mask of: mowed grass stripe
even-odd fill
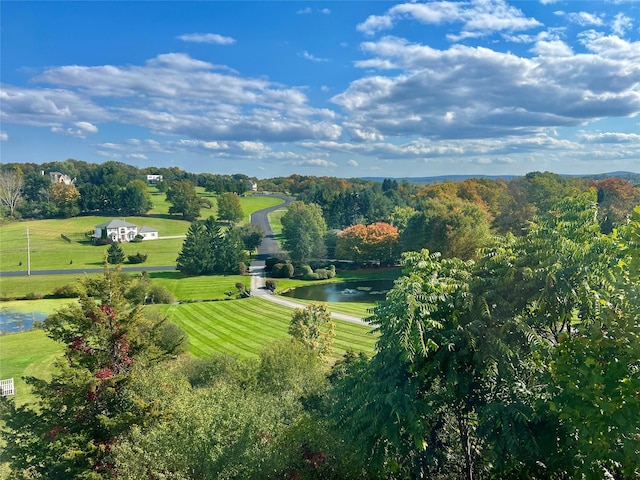
[[[293,309],[257,298],[250,299],[177,305],[169,307],[166,311],[170,318],[184,329],[191,337],[190,353],[197,357],[205,357],[215,353],[228,353],[243,358],[256,356],[259,351],[275,340],[288,337],[287,331]],[[363,352],[372,355],[376,337],[367,333],[371,328],[336,320],[336,334],[332,359],[339,359],[347,351]]]
[[[208,339],[209,346],[214,347],[219,351],[221,350],[227,353],[233,353],[239,355],[255,354],[260,350],[256,346],[256,342],[247,342],[241,337],[232,333],[232,329],[230,329],[222,322],[212,322],[208,319],[202,317],[202,315],[192,309],[186,309],[179,311],[191,325],[198,329],[199,335]]]

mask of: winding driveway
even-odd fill
[[[258,250],[257,258],[250,264],[251,286],[251,295],[257,297],[291,308],[304,308],[306,305],[275,295],[265,287],[265,259],[283,252],[273,234],[268,218],[268,213],[287,207],[293,199],[287,196],[275,195],[283,199],[284,203],[252,213],[251,218],[252,225],[262,228],[265,233],[263,241]],[[370,326],[359,317],[335,312],[331,312],[332,318],[361,325]]]

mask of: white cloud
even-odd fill
[[[74,137],[81,138],[86,138],[90,134],[94,134],[98,132],[98,128],[94,125],[88,122],[80,121],[82,122],[75,122],[74,124],[77,128],[57,126],[52,126],[50,130],[53,133]]]
[[[527,18],[518,8],[508,5],[504,0],[473,0],[468,2],[438,1],[423,3],[407,3],[396,5],[389,9],[385,15],[377,16],[371,16],[364,22],[358,25],[357,29],[367,35],[372,35],[377,32],[390,29],[400,20],[411,19],[424,24],[462,24],[459,34],[452,34],[449,38],[455,41],[461,39],[483,36],[496,32],[510,32],[529,29],[541,26],[540,22],[532,18]]]
[[[195,33],[193,34],[184,34],[177,37],[179,39],[186,42],[200,43],[204,43],[222,45],[230,45],[235,43],[236,41],[234,38],[225,36],[219,34],[211,33],[199,34],[201,33]]]
[[[81,132],[70,132],[62,127],[67,123],[81,120],[90,123],[109,119],[145,127],[155,132],[182,135],[203,140],[291,141],[306,139],[335,139],[341,134],[342,128],[332,120],[337,116],[332,110],[311,108],[302,90],[273,83],[263,78],[247,78],[229,71],[221,72],[220,67],[182,53],[161,54],[142,65],[112,66],[65,66],[48,68],[33,80],[55,86],[50,89],[20,89],[9,87],[2,91],[2,121],[54,127],[56,132],[77,135]],[[109,106],[99,107],[93,103],[107,98]],[[92,131],[79,128],[85,135]]]
[[[127,158],[129,158],[141,160],[146,160],[149,158],[144,154],[137,153],[127,154]]]
[[[5,131],[0,131],[0,141],[7,141],[9,140],[9,136],[7,132]]]
[[[620,12],[615,15],[615,16],[611,26],[612,33],[620,37],[623,37],[627,31],[633,28],[633,20]]]
[[[355,142],[361,139],[360,131],[373,132],[387,137],[424,136],[431,139],[494,137],[506,135],[531,135],[545,128],[577,125],[605,117],[629,117],[640,113],[640,92],[637,81],[640,76],[640,42],[629,42],[618,37],[586,32],[581,39],[587,53],[574,54],[568,44],[558,41],[539,41],[533,50],[537,57],[528,58],[480,47],[457,45],[441,50],[394,37],[383,37],[379,41],[362,43],[362,48],[375,62],[402,72],[391,74],[370,74],[352,82],[346,90],[331,99],[345,110],[349,119],[342,124]],[[372,63],[361,62],[356,65],[371,69]]]
[[[311,14],[315,11],[310,7],[308,7],[295,11],[299,15],[306,15]],[[331,12],[331,10],[327,8],[322,8],[324,9],[318,9],[317,12],[325,15],[329,15]]]
[[[351,159],[347,161],[347,164],[352,167],[356,167],[358,166],[358,162],[356,160],[352,159]]]
[[[578,136],[585,141],[591,143],[613,143],[620,144],[629,143],[637,145],[635,146],[640,146],[640,134],[613,132],[589,132],[581,131]]]
[[[603,15],[594,14],[586,12],[567,13],[566,17],[572,22],[577,24],[581,26],[601,26],[604,24]]]
[[[316,62],[328,62],[329,60],[330,59],[317,57],[310,53],[306,51],[304,51],[300,54],[303,58]]]
[[[336,163],[323,159],[308,159],[304,160],[294,161],[293,164],[298,166],[321,167],[337,167]]]

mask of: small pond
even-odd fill
[[[41,312],[19,312],[10,308],[4,308],[0,308],[0,333],[14,333],[26,331],[32,328],[35,322],[43,322],[49,314]]]
[[[377,280],[344,282],[339,283],[307,285],[296,288],[282,294],[285,296],[299,299],[323,302],[358,302],[373,303],[384,300],[387,293],[393,286],[395,280],[382,279]]]

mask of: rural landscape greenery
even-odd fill
[[[18,394],[0,402],[3,478],[163,479],[253,478],[324,479],[640,478],[640,178],[632,173],[588,178],[536,172],[510,179],[477,178],[423,183],[388,178],[376,180],[299,176],[260,179],[239,175],[194,174],[175,168],[138,168],[117,162],[94,164],[73,160],[42,164],[3,164],[0,169],[0,200],[2,208],[0,295],[4,305],[51,313],[39,328],[0,337],[1,378],[16,376]],[[250,264],[264,259],[268,288],[277,294],[302,285],[379,278],[396,280],[383,302],[361,304],[300,302],[298,310],[274,303],[251,291]],[[95,226],[113,217],[157,229],[161,239],[118,243],[92,237]],[[270,225],[283,251],[257,256],[265,232],[253,226],[249,214],[283,204],[283,197],[292,201],[270,215]],[[360,324],[331,318],[331,311],[366,319]],[[57,274],[8,276],[28,268]],[[60,172],[74,181],[58,183],[49,172]],[[162,181],[149,186],[146,175],[162,175]]]

